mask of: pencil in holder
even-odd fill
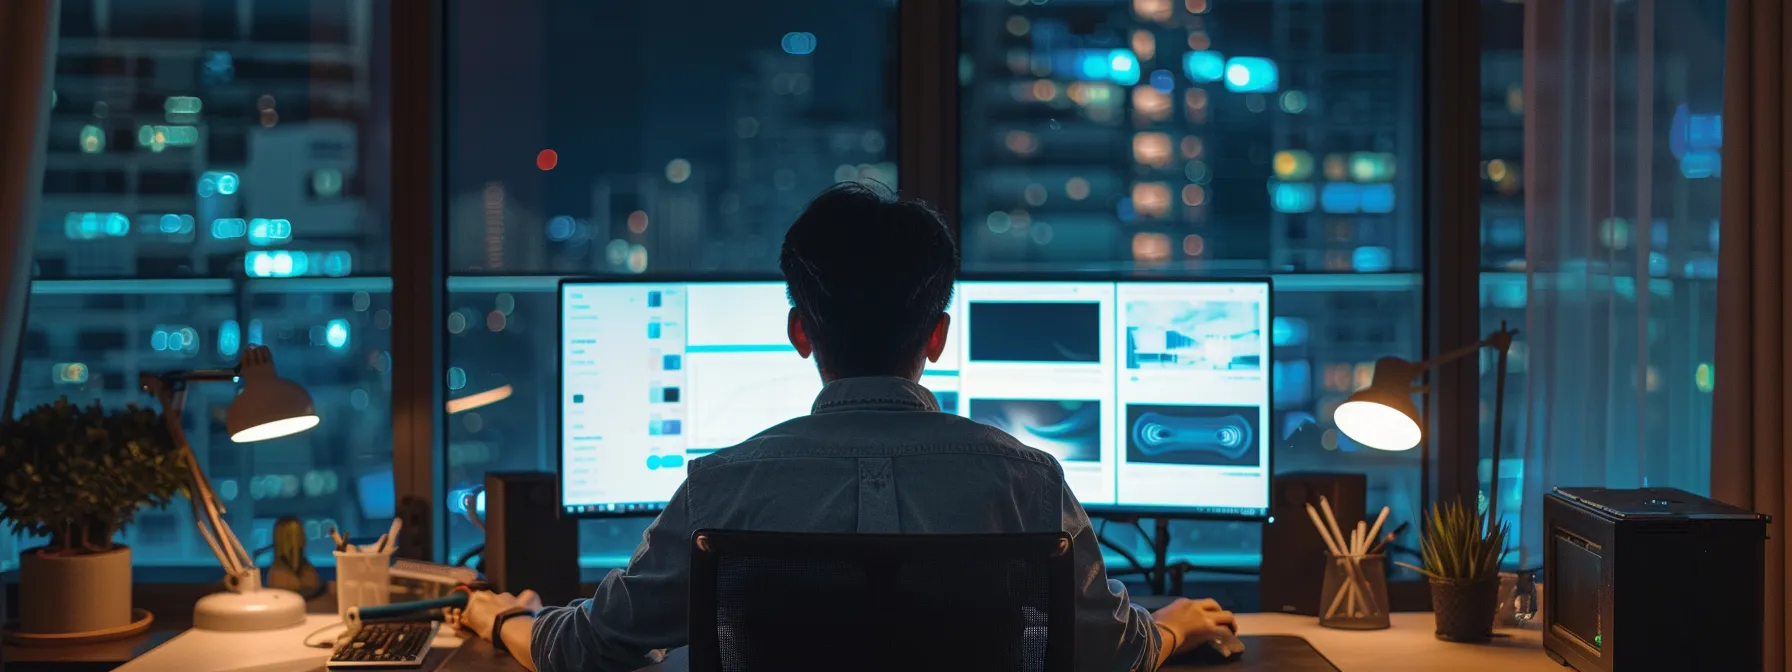
[[[1380,554],[1340,555],[1328,553],[1320,604],[1320,626],[1342,629],[1363,630],[1385,629],[1390,627],[1385,566],[1385,556]]]

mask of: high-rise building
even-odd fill
[[[313,432],[265,445],[236,445],[224,440],[219,418],[234,394],[229,386],[195,385],[187,399],[188,434],[246,544],[267,545],[277,516],[298,516],[315,539],[332,525],[352,533],[388,524],[391,514],[390,436],[384,349],[390,324],[383,274],[390,242],[381,204],[369,198],[369,181],[383,181],[383,165],[371,159],[385,115],[377,109],[375,23],[384,12],[374,0],[328,3],[65,0],[62,14],[20,401],[22,408],[65,396],[115,405],[152,402],[137,389],[139,374],[231,366],[246,342],[273,346],[280,371],[308,386],[325,421]],[[126,534],[142,563],[189,563],[207,556],[184,507],[143,513]]]

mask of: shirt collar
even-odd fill
[[[812,406],[812,414],[848,410],[886,410],[939,411],[937,399],[931,391],[914,381],[899,377],[874,376],[838,379],[825,385]]]

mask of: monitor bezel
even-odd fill
[[[581,519],[607,519],[658,516],[664,506],[628,511],[591,511],[569,512],[561,476],[565,469],[564,432],[561,401],[564,397],[564,352],[565,322],[563,309],[567,285],[639,284],[720,284],[754,282],[784,282],[783,275],[774,273],[647,273],[560,278],[556,287],[555,394],[553,403],[557,509],[562,517]],[[1096,271],[1092,272],[1032,272],[960,273],[955,282],[1087,282],[1260,283],[1266,286],[1264,306],[1273,324],[1275,286],[1272,277],[1257,275],[1222,275],[1184,276],[1137,272]],[[1262,522],[1268,519],[1275,474],[1275,434],[1271,432],[1265,468],[1270,476],[1265,482],[1265,506],[1260,514],[1231,514],[1202,511],[1194,507],[1082,504],[1088,516],[1111,519],[1150,518],[1196,520]],[[1274,419],[1274,347],[1272,343],[1264,369],[1266,392],[1262,402]]]

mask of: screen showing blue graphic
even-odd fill
[[[933,392],[942,411],[995,427],[1060,460],[1073,493],[1092,511],[1256,517],[1266,515],[1270,476],[1269,435],[1270,288],[1267,281],[1023,281],[968,280],[960,282],[948,311],[952,323],[945,354],[924,369],[921,383]],[[786,337],[787,299],[783,282],[569,282],[561,285],[561,492],[564,511],[580,516],[657,512],[684,478],[687,461],[739,443],[770,426],[806,413],[822,385],[813,363],[798,356]]]

